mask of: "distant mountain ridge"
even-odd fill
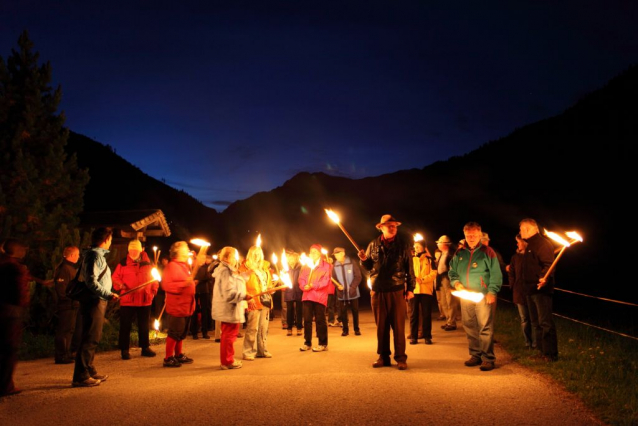
[[[445,233],[455,240],[462,239],[462,226],[469,221],[478,221],[491,236],[491,245],[501,251],[507,262],[514,249],[514,237],[521,219],[532,216],[543,226],[556,231],[576,229],[584,233],[586,242],[568,250],[558,270],[568,270],[574,285],[594,288],[603,292],[610,287],[599,285],[605,280],[611,256],[620,244],[620,238],[632,224],[629,209],[618,194],[631,192],[630,172],[634,169],[630,148],[638,139],[638,67],[632,66],[601,89],[590,94],[561,114],[517,129],[507,136],[487,143],[472,152],[424,167],[356,180],[316,173],[299,173],[279,187],[233,203],[220,214],[190,197],[152,178],[116,155],[106,147],[80,135],[71,134],[68,150],[77,151],[80,167],[89,167],[91,178],[85,199],[85,210],[161,207],[182,239],[200,231],[211,237],[217,248],[229,243],[244,251],[253,243],[258,231],[262,233],[266,254],[284,247],[307,251],[311,243],[319,242],[329,247],[342,246],[353,256],[355,251],[337,226],[328,220],[323,209],[332,208],[341,214],[344,225],[362,247],[378,234],[374,227],[383,213],[391,213],[404,223],[400,228],[405,234],[425,233],[430,250],[434,250],[433,241]],[[130,188],[124,197],[120,189]]]
[[[219,220],[219,213],[201,203],[185,192],[177,190],[148,175],[118,155],[109,147],[77,133],[70,132],[66,151],[77,153],[79,167],[89,169],[90,179],[85,192],[84,201],[84,211],[95,211],[132,210],[159,208],[164,212],[173,234],[172,239],[186,239],[196,234],[210,237],[212,227],[216,227]]]

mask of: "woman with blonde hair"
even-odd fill
[[[246,305],[245,300],[249,300],[250,296],[246,295],[246,286],[244,278],[240,275],[237,269],[238,259],[238,251],[232,247],[224,247],[220,253],[220,264],[215,270],[213,274],[215,281],[212,311],[213,318],[221,322],[220,362],[222,370],[242,368],[242,362],[234,359],[234,344],[241,324],[245,321],[245,313]]]
[[[244,263],[240,268],[246,280],[246,293],[253,298],[248,302],[247,321],[244,338],[243,347],[243,360],[253,361],[255,357],[262,358],[271,358],[272,354],[267,349],[267,337],[268,333],[270,308],[272,308],[272,298],[268,293],[260,297],[254,297],[259,293],[263,292],[272,287],[272,278],[269,269],[269,262],[265,261],[262,249],[258,246],[252,246],[249,250]]]

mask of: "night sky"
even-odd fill
[[[516,128],[559,113],[624,70],[638,59],[638,6],[629,1],[524,1],[351,1],[202,1],[174,2],[152,1],[103,2],[107,7],[77,1],[3,0],[0,4],[0,54],[6,61],[22,30],[27,29],[42,60],[52,62],[54,86],[61,85],[68,128],[115,148],[117,153],[152,176],[188,193],[220,211],[230,203],[279,186],[300,171],[319,172],[354,178],[373,176],[403,169],[416,168],[471,151],[486,142],[505,136]]]

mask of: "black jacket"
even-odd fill
[[[361,263],[365,270],[369,272],[373,292],[392,292],[401,290],[406,291],[413,292],[415,284],[415,280],[411,250],[411,244],[407,242],[398,234],[390,244],[383,244],[383,237],[382,235],[369,243],[366,252],[367,259]]]
[[[537,233],[526,240],[528,244],[521,263],[521,274],[524,290],[527,295],[539,293],[553,293],[554,287],[554,278],[553,273],[548,277],[546,285],[537,291],[538,280],[546,274],[554,260],[554,248],[551,241]]]
[[[65,259],[60,263],[57,267],[54,273],[54,279],[55,291],[57,298],[57,305],[58,309],[64,309],[79,308],[79,302],[71,299],[66,296],[66,289],[68,284],[76,275],[79,263],[72,263]]]

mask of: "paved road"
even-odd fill
[[[132,349],[132,360],[122,362],[118,352],[98,353],[96,362],[99,372],[110,374],[109,380],[94,388],[71,388],[72,365],[55,365],[51,359],[23,362],[17,368],[16,381],[23,393],[0,400],[0,425],[185,425],[189,424],[250,425],[430,425],[585,425],[600,424],[580,402],[549,380],[511,362],[506,353],[497,347],[497,369],[486,373],[463,365],[468,356],[465,336],[462,331],[445,332],[440,329],[440,322],[434,321],[434,345],[408,345],[408,371],[398,371],[396,367],[373,369],[370,364],[377,358],[374,321],[371,312],[362,312],[362,336],[341,337],[341,329],[329,328],[329,351],[322,353],[300,352],[301,337],[286,337],[278,319],[272,322],[268,343],[274,358],[245,362],[243,369],[220,371],[219,366],[219,344],[212,341],[187,339],[184,348],[196,363],[176,369],[162,368],[161,357],[141,358],[139,349]],[[239,340],[234,347],[239,353],[241,344]],[[164,347],[153,348],[160,353]]]

